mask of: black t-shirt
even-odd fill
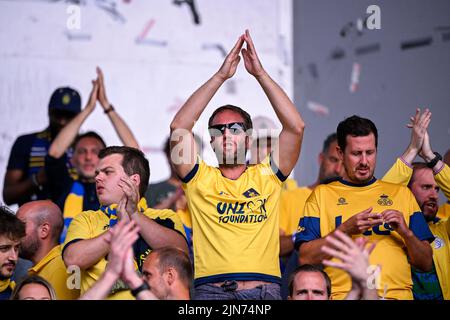
[[[37,132],[25,135],[19,136],[14,143],[11,151],[8,163],[7,170],[20,170],[24,172],[24,179],[29,178],[32,174],[37,173],[44,167],[45,155],[46,157],[50,144],[51,144],[49,130],[45,130],[41,132]],[[36,190],[36,192],[30,196],[20,199],[18,203],[20,205],[33,200],[43,200],[49,198],[47,186],[45,184],[41,190]]]

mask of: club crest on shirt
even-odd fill
[[[243,193],[244,196],[248,198],[252,198],[260,195],[255,189],[251,188],[249,189]]]
[[[346,205],[349,203],[347,203],[345,198],[341,197],[338,199],[337,205]]]
[[[393,205],[393,201],[390,199],[389,199],[388,195],[382,194],[381,196],[380,194],[380,199],[378,199],[377,203],[382,206],[391,206]]]
[[[435,249],[439,249],[445,245],[445,243],[443,239],[437,236],[435,236],[435,240],[433,241],[433,245]]]

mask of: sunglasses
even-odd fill
[[[231,122],[233,123],[223,124],[219,124],[210,126],[208,129],[209,132],[212,137],[218,137],[224,134],[226,128],[227,129],[228,129],[232,135],[238,135],[245,132],[246,131],[246,127],[244,123],[240,122]]]

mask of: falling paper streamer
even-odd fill
[[[328,116],[329,114],[329,108],[325,106],[318,103],[312,101],[308,101],[307,104],[307,108],[313,112],[321,116]]]
[[[167,41],[161,40],[151,39],[147,38],[147,35],[151,29],[152,29],[155,24],[155,20],[154,19],[150,19],[146,24],[144,28],[138,37],[136,37],[135,42],[137,44],[142,45],[148,45],[164,47],[167,46]]]
[[[359,85],[360,71],[361,68],[359,63],[354,63],[353,66],[351,76],[351,81],[349,89],[351,93],[353,93],[357,90]]]

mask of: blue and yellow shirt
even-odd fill
[[[295,243],[296,249],[303,243],[321,238],[333,231],[341,224],[356,214],[373,206],[372,212],[380,213],[388,209],[393,209],[402,212],[407,225],[420,240],[432,241],[433,237],[413,195],[408,188],[374,179],[363,185],[355,185],[341,179],[316,187],[307,201],[298,229]],[[370,242],[376,242],[377,244],[369,259],[371,265],[381,265],[379,295],[383,296],[386,288],[386,299],[412,299],[412,283],[410,265],[408,261],[405,244],[402,238],[396,231],[392,230],[388,224],[376,227],[352,238],[368,237]],[[325,268],[332,281],[332,299],[344,299],[351,288],[351,279],[345,272],[336,268]]]
[[[94,238],[106,232],[110,227],[110,217],[101,210],[95,211],[85,211],[75,217],[70,224],[63,249],[64,250],[73,243],[82,240]],[[177,214],[171,210],[159,210],[147,208],[146,203],[143,197],[138,205],[144,215],[163,226],[174,230],[185,236],[184,229],[181,221]],[[102,257],[96,264],[85,270],[81,270],[81,294],[84,294],[100,277],[106,268],[107,260]],[[151,251],[151,247],[140,237],[133,246],[136,265],[140,269],[147,256]],[[129,290],[119,281],[113,288],[111,293],[108,298],[116,300],[130,299],[134,299]],[[117,206],[113,204],[111,207]]]

